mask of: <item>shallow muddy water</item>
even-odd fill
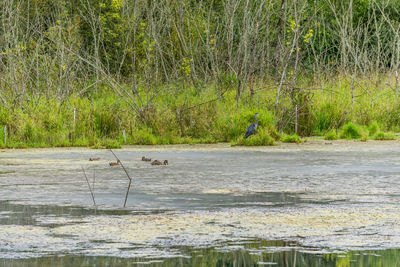
[[[328,266],[343,263],[359,266],[374,264],[393,265],[400,263],[400,142],[341,143],[288,145],[258,148],[232,148],[227,145],[131,147],[115,151],[133,179],[126,208],[122,208],[129,179],[120,166],[110,167],[108,163],[116,160],[108,150],[70,149],[5,150],[0,152],[0,265],[20,266],[105,265],[142,265],[147,264],[159,266],[194,265],[241,266],[245,265]],[[140,160],[142,156],[169,161],[169,166],[154,166]],[[84,168],[94,192],[97,205],[94,206],[82,168]],[[101,157],[100,161],[88,162],[89,157]]]

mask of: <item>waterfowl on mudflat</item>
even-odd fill
[[[117,162],[110,162],[109,165],[111,166],[115,166],[120,165],[120,160],[117,160]]]
[[[89,161],[98,161],[101,159],[99,157],[95,157],[93,158],[89,158]]]
[[[168,162],[169,161],[165,160],[162,162],[158,160],[154,160],[151,164],[152,165],[168,165]]]
[[[143,155],[141,160],[144,161],[151,161],[151,158],[147,158],[144,156]]]

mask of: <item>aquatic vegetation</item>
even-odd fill
[[[394,202],[396,189],[392,185],[398,178],[396,172],[388,172],[385,177],[386,184],[381,182],[382,173],[369,171],[374,167],[387,169],[396,162],[397,148],[385,144],[350,142],[342,142],[336,146],[316,144],[300,146],[288,146],[284,149],[275,147],[230,147],[226,144],[196,147],[189,146],[129,148],[119,152],[126,168],[135,170],[135,190],[140,191],[131,195],[126,209],[120,209],[124,191],[120,189],[128,184],[124,172],[118,167],[113,169],[107,165],[110,160],[115,161],[107,150],[95,151],[80,148],[27,151],[11,150],[0,153],[3,170],[13,170],[12,174],[1,173],[0,202],[1,213],[0,236],[1,253],[29,257],[35,254],[46,256],[63,253],[84,255],[125,257],[175,257],[177,253],[185,254],[186,250],[175,249],[182,247],[234,249],[235,245],[246,246],[242,243],[270,237],[296,243],[304,251],[330,253],[332,249],[341,251],[400,247],[399,225],[392,223],[400,220],[400,207]],[[95,209],[91,208],[89,192],[82,187],[82,174],[79,169],[80,163],[85,165],[90,181],[93,167],[103,170],[96,173],[95,196],[100,206]],[[172,164],[172,168],[151,168],[149,164],[141,161],[142,154],[160,159],[178,157],[179,164]],[[16,191],[14,185],[24,183],[27,178],[36,181],[28,186],[20,186]],[[281,250],[270,244],[261,243],[266,251]],[[89,156],[101,157],[100,162],[88,162]],[[222,209],[207,209],[222,204]],[[359,160],[360,150],[365,160]],[[383,191],[388,193],[384,196],[378,193]],[[18,201],[23,194],[24,202]],[[375,200],[373,210],[370,202]],[[361,187],[364,193],[358,194]]]

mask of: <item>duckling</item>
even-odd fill
[[[168,162],[169,161],[165,160],[162,162],[158,160],[154,160],[151,164],[152,165],[168,165]]]
[[[120,165],[120,160],[117,160],[117,162],[110,162],[109,165],[111,166],[115,166]]]
[[[93,158],[89,158],[89,161],[98,161],[101,159],[99,157],[95,157]]]
[[[151,158],[147,158],[144,156],[143,155],[141,160],[144,161],[151,161]]]

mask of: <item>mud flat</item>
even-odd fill
[[[105,264],[123,264],[172,266],[189,264],[250,264],[269,265],[286,263],[313,266],[335,264],[342,262],[389,264],[399,261],[400,233],[400,143],[396,141],[378,142],[361,142],[313,140],[303,144],[283,144],[272,147],[231,147],[226,144],[207,145],[147,146],[126,147],[115,152],[134,179],[126,208],[122,208],[128,180],[121,166],[110,167],[108,163],[115,160],[109,151],[74,148],[57,149],[2,150],[0,154],[0,264],[7,265],[51,266],[75,263],[82,265]],[[169,166],[154,166],[140,160],[142,156],[161,160],[168,159]],[[94,189],[97,206],[93,206],[87,183],[82,172],[83,166]],[[100,157],[99,161],[89,162],[89,157]]]

